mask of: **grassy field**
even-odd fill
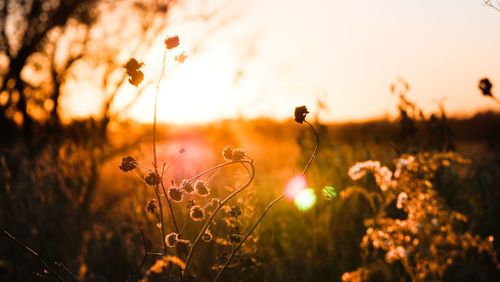
[[[282,199],[273,206],[221,275],[221,281],[401,281],[492,281],[500,279],[497,249],[499,232],[497,203],[500,198],[500,115],[486,112],[469,119],[414,120],[413,131],[405,130],[403,122],[377,121],[348,124],[330,124],[312,123],[319,133],[320,144],[317,155],[306,174],[307,184],[317,198],[308,210],[300,210],[292,200]],[[0,281],[44,280],[55,274],[64,280],[103,281],[145,280],[150,281],[177,281],[198,233],[218,202],[209,199],[222,199],[248,180],[248,166],[232,165],[214,175],[199,178],[209,182],[210,195],[206,197],[185,193],[182,202],[171,201],[172,209],[184,239],[189,240],[187,249],[164,247],[155,188],[143,182],[149,172],[135,165],[134,174],[119,169],[123,157],[130,156],[146,167],[153,167],[151,126],[132,124],[115,125],[105,141],[81,136],[47,144],[34,153],[20,143],[0,150],[0,226],[39,254],[51,268],[47,271],[37,258],[6,236],[0,236]],[[255,169],[255,176],[249,187],[222,207],[221,212],[210,224],[211,241],[198,243],[189,272],[198,281],[212,281],[243,237],[254,224],[270,202],[283,193],[288,181],[302,171],[314,149],[314,136],[308,127],[291,121],[260,120],[227,120],[207,125],[186,127],[159,125],[157,145],[158,167],[164,166],[163,180],[168,188],[212,166],[225,162],[222,153],[225,147],[244,148]],[[164,193],[159,190],[163,207],[165,235],[175,231]],[[196,221],[189,214],[190,198],[205,210],[204,220]],[[233,214],[236,206],[242,214]],[[379,162],[360,163],[369,160]]]

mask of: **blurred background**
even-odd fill
[[[154,193],[133,176],[119,172],[120,159],[128,155],[150,167],[153,157],[151,152],[153,109],[158,81],[158,161],[171,167],[164,181],[176,183],[222,161],[221,150],[227,145],[246,149],[258,171],[252,186],[233,204],[242,207],[241,228],[247,230],[270,201],[284,191],[286,183],[302,170],[314,148],[314,137],[307,128],[292,121],[295,106],[306,105],[310,112],[307,118],[320,133],[319,152],[306,180],[313,197],[306,198],[306,206],[299,200],[281,203],[271,212],[248,243],[225,277],[229,281],[238,272],[243,281],[339,281],[344,273],[365,268],[368,276],[384,280],[492,281],[498,278],[497,254],[484,258],[484,248],[475,257],[463,246],[454,256],[446,271],[429,270],[430,276],[417,280],[406,265],[394,265],[360,245],[369,225],[365,220],[391,215],[380,202],[377,211],[366,209],[367,197],[339,197],[355,183],[348,175],[349,168],[359,161],[378,160],[393,172],[397,163],[394,161],[409,154],[439,154],[451,151],[471,160],[466,169],[442,169],[429,178],[447,210],[458,212],[472,219],[455,231],[461,234],[475,234],[478,238],[496,237],[500,231],[495,220],[499,215],[495,203],[500,199],[500,103],[497,85],[500,83],[500,5],[495,1],[0,0],[0,226],[34,249],[49,261],[61,261],[66,265],[55,270],[70,280],[119,281],[130,279],[144,256],[140,227],[144,228],[150,249],[158,249],[157,219],[145,210]],[[0,237],[0,281],[27,281],[49,276],[32,256],[3,235]],[[216,241],[206,246],[195,267],[202,281],[213,279],[216,269],[211,267],[227,255],[227,244]],[[221,198],[246,178],[237,168],[215,178],[213,192]],[[123,66],[132,57],[145,64],[141,68],[144,78],[138,86],[131,85]],[[165,72],[161,76],[165,37],[179,35],[180,46],[166,52]],[[372,176],[360,183],[371,192],[380,193]],[[147,276],[157,258],[149,257],[139,277]],[[195,223],[187,230],[192,237],[200,226]],[[224,227],[213,234],[227,239]],[[181,219],[187,212],[179,204],[177,213]],[[371,266],[379,276],[369,276]]]

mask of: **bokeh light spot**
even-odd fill
[[[293,201],[296,197],[296,195],[307,187],[307,181],[304,175],[297,175],[290,179],[287,184],[285,188],[285,196],[287,200]]]
[[[296,206],[302,211],[305,211],[309,209],[315,204],[316,200],[316,196],[314,190],[310,188],[306,188],[308,189],[303,189],[303,190],[296,194],[295,201]]]
[[[330,186],[327,186],[322,189],[322,193],[323,197],[327,200],[332,200],[337,197],[337,192],[334,187]]]

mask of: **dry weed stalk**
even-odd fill
[[[202,241],[211,241],[214,236],[209,228],[214,222],[215,218],[227,203],[247,188],[253,181],[255,174],[255,168],[252,160],[243,149],[233,149],[226,147],[222,152],[225,162],[214,166],[188,179],[184,179],[180,185],[175,185],[172,180],[172,186],[166,189],[164,183],[165,163],[160,171],[158,164],[156,147],[157,111],[159,85],[165,71],[167,51],[176,48],[179,44],[178,35],[165,39],[166,50],[164,50],[162,68],[156,87],[154,107],[152,151],[153,155],[153,167],[149,168],[140,163],[130,156],[123,158],[120,169],[125,172],[131,172],[148,186],[152,187],[157,200],[150,200],[147,206],[147,211],[157,216],[161,233],[163,250],[160,254],[169,258],[168,263],[163,261],[153,267],[157,271],[161,272],[165,267],[168,278],[174,264],[178,267],[181,281],[191,281],[194,277],[190,271],[193,264],[195,251]],[[205,205],[199,205],[192,199],[187,206],[189,210],[186,214],[186,218],[180,230],[171,201],[180,202],[184,200],[184,194],[202,199],[210,194],[209,184],[220,171],[229,165],[241,165],[246,172],[248,179],[231,193],[221,200],[214,198],[207,200]],[[283,193],[269,204],[262,214],[244,237],[239,234],[239,230],[230,235],[230,239],[234,245],[232,253],[213,281],[218,281],[234,256],[259,224],[270,209],[274,205],[286,195]],[[138,88],[145,75],[139,70],[144,64],[132,58],[124,66],[129,77],[129,82]],[[301,124],[305,122],[312,130],[316,139],[316,145],[314,151],[302,173],[306,173],[316,154],[319,143],[319,138],[315,129],[305,118],[308,112],[305,106],[295,108],[295,121]],[[188,220],[205,221],[192,243],[185,238],[184,229]],[[167,201],[174,231],[168,234],[165,230],[164,208],[162,202]],[[131,280],[137,276],[144,264],[146,257],[151,254],[159,254],[149,252],[143,235],[144,247],[144,258],[132,277]],[[238,207],[232,207],[231,214],[235,218],[242,213]],[[133,171],[137,168],[143,170],[148,174],[144,179]],[[183,52],[175,57],[178,62],[182,63],[186,57]],[[169,248],[176,248],[175,256],[169,255]],[[200,179],[205,176],[209,177],[206,183]],[[183,254],[187,255],[184,263],[181,258]],[[156,214],[156,203],[158,203],[158,211]]]

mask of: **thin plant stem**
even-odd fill
[[[287,194],[284,192],[270,203],[266,208],[263,213],[257,221],[246,235],[241,241],[235,249],[234,247],[230,256],[223,267],[218,273],[216,277],[214,278],[214,282],[218,281],[221,277],[223,273],[228,266],[231,260],[237,252],[249,237],[263,219],[264,217],[271,208]],[[308,122],[304,120],[304,121],[312,130],[314,132],[316,144],[315,143],[315,148],[304,169],[301,175],[305,175],[317,153],[319,145],[319,136],[317,132],[312,125]]]
[[[216,172],[212,174],[206,182],[206,185],[208,185],[214,178],[223,168],[224,167],[220,167]]]
[[[500,105],[500,99],[498,99],[495,97],[491,96],[491,97],[494,101]]]
[[[150,172],[154,172],[152,170],[136,161],[132,163],[134,163],[135,164]]]
[[[248,187],[253,180],[255,175],[255,168],[252,161],[246,160],[242,160],[238,161],[233,161],[216,166],[204,172],[210,171],[216,169],[221,166],[233,163],[248,163],[251,169],[250,171],[249,178],[246,183],[226,197],[214,211],[206,221],[203,227],[198,234],[189,252],[188,256],[186,260],[186,264],[184,272],[184,276],[187,277],[191,264],[193,257],[194,252],[199,243],[201,238],[211,223],[213,219],[228,201]]]
[[[38,260],[43,266],[56,280],[60,281],[64,281],[45,261],[39,254],[29,247],[22,242],[20,241],[11,234],[1,227],[0,226],[0,231],[10,239],[13,241],[18,245],[37,258]]]
[[[147,257],[149,255],[147,247],[146,240],[144,234],[143,228],[140,229],[143,241],[144,247],[144,254],[143,259],[141,263],[136,270],[130,279],[128,280],[129,282],[134,281],[135,277],[137,276],[141,269],[144,265]]]
[[[204,175],[222,167],[224,167],[231,164],[240,163],[247,163],[251,164],[253,162],[250,160],[239,160],[235,161],[228,161],[212,167],[206,170],[199,173],[188,180],[189,183],[191,183],[198,179]]]
[[[175,217],[171,201],[166,192],[165,185],[164,187],[163,180],[160,181],[163,192],[168,204],[172,218],[172,221],[175,229],[178,234],[179,234],[179,230]]]
[[[179,236],[180,239],[182,235],[186,226],[186,224],[189,218],[189,210],[186,214],[185,219],[183,223],[183,225],[178,236]]]
[[[166,52],[166,48],[164,51],[162,65],[162,69],[160,75],[160,76],[156,85],[155,99],[154,108],[153,132],[153,159],[154,159],[153,163],[156,173],[158,173],[157,169],[157,165],[156,144],[156,135],[157,115],[157,103],[159,91],[159,88],[160,82],[165,70]]]
[[[78,279],[73,272],[70,271],[64,264],[65,263],[59,262],[55,262],[55,266],[56,265],[65,272],[72,278],[72,280],[77,282],[79,281]]]
[[[157,115],[157,103],[159,91],[159,86],[163,75],[165,70],[166,50],[164,50],[162,65],[162,69],[156,87],[154,107],[153,131],[153,161],[154,173],[159,176],[157,164],[156,143],[156,137]],[[163,210],[161,200],[159,193],[159,185],[157,184],[153,186],[158,200],[160,217],[161,231],[162,237],[161,239],[164,251],[167,252],[167,247],[165,241],[164,243],[165,237],[165,230],[163,216]],[[173,214],[172,212],[172,216],[174,216]]]
[[[167,50],[165,49],[163,54],[162,67],[158,81],[156,85],[155,97],[154,108],[153,133],[153,164],[155,173],[159,176],[158,169],[157,161],[156,144],[156,138],[157,116],[157,106],[159,91],[159,87],[160,83],[165,71]],[[155,191],[157,194],[159,205],[160,216],[162,236],[162,240],[165,252],[167,249],[166,243],[164,242],[165,238],[165,230],[163,216],[163,212],[161,200],[159,193],[159,186],[155,184]],[[162,190],[167,201],[174,226],[177,233],[179,232],[172,206],[170,199],[169,200],[162,178],[160,182]],[[161,177],[163,178],[163,171]]]
[[[161,240],[164,252],[166,253],[167,252],[167,248],[165,240],[165,232],[163,216],[163,209],[160,195],[159,190],[159,186],[156,184],[154,187],[155,193],[157,197],[159,209],[159,215],[161,228],[160,228],[162,236]]]

